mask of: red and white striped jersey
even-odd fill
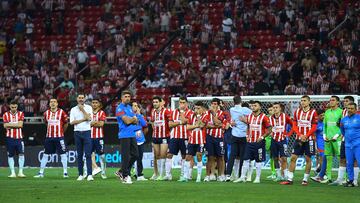
[[[166,108],[163,108],[159,111],[158,111],[154,109],[151,114],[151,120],[153,123],[153,138],[167,138],[170,136],[168,123],[171,112],[171,110]]]
[[[47,131],[46,138],[60,138],[64,137],[64,131],[63,127],[67,122],[68,116],[64,110],[58,108],[56,112],[52,112],[49,108],[48,110],[44,112],[44,117],[45,121],[47,124]]]
[[[342,114],[343,118],[347,116],[348,116],[348,112],[346,108],[344,108],[342,112]]]
[[[186,124],[184,125],[179,125],[175,127],[171,128],[170,134],[170,138],[183,139],[188,139],[188,134]],[[171,117],[170,115],[169,121],[179,122],[181,113],[183,113],[185,118],[188,118],[189,116],[189,115],[193,114],[193,111],[189,109],[188,109],[183,112],[180,111],[182,110],[176,109],[171,112]]]
[[[252,113],[247,116],[247,122],[249,126],[248,135],[248,142],[253,143],[253,142],[257,142],[258,139],[265,134],[267,128],[271,126],[270,125],[269,118],[263,113],[261,113],[257,116],[256,116]]]
[[[304,111],[300,108],[299,108],[295,111],[294,115],[293,124],[293,128],[296,134],[296,139],[300,139],[300,135],[302,134],[308,136],[310,141],[311,140],[313,139],[315,130],[316,130],[317,121],[317,117],[318,117],[315,109],[310,109],[310,110],[306,112]],[[313,126],[314,124],[315,126],[315,127]]]
[[[222,110],[218,110],[216,113],[216,117],[222,122],[222,127],[216,128],[207,129],[207,134],[216,138],[223,138],[224,136],[224,129],[227,122],[226,118],[225,120],[225,115],[223,111]],[[213,125],[214,124],[214,120],[215,116],[211,111],[211,110],[208,111],[209,119],[209,124]]]
[[[104,136],[103,127],[91,127],[91,138],[95,139],[98,138],[103,138]],[[102,110],[99,111],[95,113],[93,113],[92,117],[92,121],[105,121],[106,119],[106,113]]]
[[[281,113],[279,117],[278,118],[274,115],[273,115],[269,118],[270,122],[270,124],[272,127],[272,131],[271,135],[274,140],[278,142],[283,141],[286,137],[286,127],[288,124],[292,125],[292,121],[290,117],[284,113]]]
[[[25,112],[32,113],[34,112],[34,105],[36,102],[34,98],[26,98],[24,101]]]
[[[192,130],[190,130],[188,138],[188,143],[191,144],[205,144],[206,142],[206,127],[202,127],[204,128],[196,128]],[[189,123],[187,124],[191,125],[195,125],[200,119],[205,124],[209,122],[209,116],[208,112],[205,112],[205,113],[201,115],[197,115],[194,113],[188,116]]]
[[[24,113],[20,111],[18,111],[14,114],[13,114],[9,111],[7,112],[5,112],[3,116],[3,122],[6,123],[16,123],[20,121],[24,121]],[[23,139],[22,128],[8,128],[6,131],[6,137],[12,138],[15,139]]]

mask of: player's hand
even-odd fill
[[[183,125],[187,123],[188,120],[187,120],[183,114],[180,116],[181,123],[183,124]]]
[[[236,126],[235,120],[234,122],[233,119],[230,123],[231,126]]]
[[[264,138],[260,137],[257,139],[257,142],[261,142],[263,139]]]
[[[302,134],[301,136],[300,134],[300,139],[302,142],[306,142],[307,138],[307,136]]]
[[[240,115],[239,120],[245,123],[247,123],[247,118],[245,116],[241,116]]]
[[[137,124],[138,122],[138,118],[135,116],[133,116],[134,122],[132,123]]]
[[[92,120],[90,115],[86,114],[88,115],[85,115],[85,120],[87,121],[91,121]]]

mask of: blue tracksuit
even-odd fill
[[[349,180],[352,181],[354,180],[354,169],[353,171],[354,163],[355,158],[359,164],[360,162],[360,114],[355,114],[351,116],[346,116],[346,117],[342,119],[340,124],[342,133],[345,137],[345,148],[347,172],[348,172]]]

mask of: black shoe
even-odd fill
[[[344,185],[344,187],[355,187],[354,183],[351,181],[347,181]]]

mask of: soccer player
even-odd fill
[[[261,112],[261,102],[255,100],[251,106],[252,112],[253,113],[244,118],[241,119],[249,125],[249,130],[247,140],[248,142],[245,149],[244,161],[241,173],[241,177],[233,182],[246,182],[246,177],[248,169],[250,164],[250,160],[256,160],[256,177],[253,183],[260,183],[261,172],[262,162],[266,159],[265,148],[265,137],[270,135],[271,131],[271,126],[269,122],[269,118],[265,114]]]
[[[340,153],[340,161],[337,180],[330,184],[331,185],[335,186],[338,185],[342,185],[342,183],[346,180],[344,180],[346,169],[347,164],[346,163],[346,156],[345,149],[346,145],[345,144],[344,135],[343,135],[341,144]],[[343,102],[344,107],[343,112],[343,117],[344,117],[348,116],[348,112],[347,107],[350,103],[354,103],[354,97],[350,96],[345,96]],[[353,184],[357,186],[358,182],[358,178],[359,170],[358,164],[356,160],[354,160],[354,180]]]
[[[205,146],[208,153],[208,161],[207,168],[206,172],[207,172],[206,176],[204,180],[206,182],[210,181],[210,173],[212,172],[211,167],[215,165],[215,160],[217,161],[218,173],[218,181],[222,182],[226,180],[225,173],[225,165],[224,156],[225,152],[224,139],[224,130],[228,122],[224,116],[224,112],[219,109],[220,101],[217,97],[211,100],[211,106],[208,112],[209,118],[209,122],[206,126],[207,130],[206,142]]]
[[[287,156],[286,158],[287,142],[286,137],[291,136],[292,132],[287,133],[286,131],[288,125],[292,126],[292,121],[289,116],[282,112],[282,107],[280,103],[274,103],[272,107],[273,107],[273,115],[269,117],[272,128],[271,137],[272,135],[270,151],[271,149],[271,156],[274,161],[275,168],[276,172],[276,177],[275,181],[283,181],[287,175]],[[279,164],[279,157],[281,162],[281,170]]]
[[[303,186],[307,186],[312,164],[311,160],[311,156],[315,155],[315,149],[314,134],[316,130],[317,120],[317,113],[315,109],[311,109],[310,104],[310,97],[306,95],[301,97],[300,108],[295,111],[293,121],[293,129],[296,134],[296,138],[290,164],[288,171],[288,180],[280,183],[280,184],[285,185],[289,185],[293,184],[293,180],[296,163],[298,157],[305,154],[306,164],[304,177],[302,183]]]
[[[188,119],[187,130],[189,130],[188,139],[188,144],[186,152],[186,157],[184,169],[184,174],[179,181],[183,182],[187,182],[190,178],[190,162],[196,154],[197,160],[197,175],[196,182],[201,182],[201,176],[203,164],[202,163],[202,156],[204,148],[204,144],[206,143],[206,126],[209,121],[209,117],[206,106],[203,102],[199,101],[195,103],[195,112],[189,115]]]
[[[44,112],[44,119],[47,124],[47,130],[44,147],[45,149],[40,165],[40,170],[38,174],[33,178],[44,178],[44,171],[47,163],[51,154],[57,153],[61,155],[60,156],[63,167],[63,177],[68,179],[67,166],[67,161],[66,148],[64,138],[64,133],[68,126],[68,117],[65,111],[59,108],[58,107],[58,103],[57,99],[53,98],[49,100],[50,109]]]
[[[172,165],[172,161],[173,155],[177,155],[180,150],[182,156],[181,169],[181,173],[180,177],[184,176],[184,165],[186,153],[186,148],[188,144],[188,132],[186,127],[188,122],[187,118],[192,114],[193,114],[192,110],[188,108],[188,102],[186,97],[179,97],[179,108],[172,111],[169,120],[170,134],[169,147],[169,151],[167,155],[166,164],[166,173],[165,180],[172,180],[171,169]]]
[[[7,177],[12,178],[16,178],[14,158],[15,155],[18,154],[18,158],[19,168],[18,177],[22,178],[26,177],[23,172],[24,162],[25,162],[24,151],[24,146],[22,130],[23,126],[24,117],[24,113],[18,110],[18,103],[14,100],[10,102],[10,111],[5,112],[3,116],[3,125],[6,130],[6,145],[8,156],[8,162],[11,174]]]
[[[248,127],[246,123],[241,121],[240,118],[244,116],[251,114],[251,110],[243,105],[242,101],[240,96],[234,96],[233,100],[235,105],[234,107],[230,108],[230,113],[234,123],[232,127],[231,148],[230,157],[227,166],[226,174],[227,174],[226,181],[230,181],[238,179],[240,170],[243,164],[243,157],[246,144],[246,139],[247,127]],[[234,174],[231,178],[232,171],[234,167]]]
[[[131,96],[131,92],[125,89],[121,94],[121,103],[117,106],[116,113],[117,120],[119,128],[118,139],[119,137],[121,148],[121,156],[122,160],[121,169],[116,172],[115,171],[115,175],[119,177],[123,184],[131,184],[133,183],[131,179],[130,173],[130,169],[138,158],[138,151],[136,139],[135,129],[139,121],[137,117],[132,110],[132,108],[130,105]]]
[[[158,96],[154,96],[152,100],[154,110],[152,111],[151,118],[152,123],[153,127],[153,146],[156,160],[157,168],[159,173],[157,178],[155,179],[158,180],[164,180],[165,164],[168,148],[168,143],[170,135],[169,130],[169,119],[171,112],[170,110],[166,108],[162,105],[163,100],[162,98]]]
[[[341,120],[341,131],[345,138],[346,163],[349,181],[343,186],[349,187],[353,187],[355,186],[354,181],[354,160],[356,159],[359,164],[360,160],[360,114],[356,114],[357,109],[357,105],[354,103],[349,103],[347,106],[348,116]]]
[[[101,171],[101,176],[102,180],[107,178],[105,170],[106,168],[106,164],[104,150],[104,141],[103,139],[104,135],[104,131],[103,129],[106,118],[106,114],[105,113],[101,108],[101,102],[99,98],[93,98],[91,103],[93,110],[91,125],[91,134],[92,148],[91,153],[96,152],[96,153],[99,157],[100,166],[100,170],[99,171],[99,167],[93,169],[93,175],[95,175],[99,172]]]
[[[84,180],[83,171],[84,171],[83,166],[84,165],[83,158],[84,152],[85,154],[87,169],[87,181],[93,181],[92,173],[91,150],[91,127],[90,123],[92,118],[91,117],[93,112],[91,106],[85,104],[85,95],[81,92],[77,97],[77,106],[73,107],[70,112],[70,125],[74,125],[74,135],[77,152],[78,170],[79,174],[78,181]]]
[[[340,122],[343,116],[342,115],[342,111],[339,107],[340,98],[337,96],[331,96],[329,104],[330,109],[329,109],[325,111],[324,121],[324,132],[323,136],[325,143],[325,154],[327,162],[327,169],[326,167],[327,175],[328,179],[321,181],[321,183],[328,183],[326,182],[332,183],[332,165],[333,157],[335,156],[340,160],[341,133],[340,128]]]
[[[141,113],[140,107],[136,101],[132,101],[131,103],[132,105],[132,109],[138,120],[139,121],[135,128],[135,131],[137,144],[139,155],[137,161],[136,159],[137,164],[136,171],[136,175],[137,181],[146,181],[149,180],[145,178],[143,174],[143,165],[142,161],[143,157],[145,139],[144,132],[143,128],[147,129],[147,123],[144,117]]]
[[[318,120],[316,132],[317,155],[317,162],[318,168],[317,166],[316,172],[318,173],[315,177],[311,177],[312,180],[316,182],[320,182],[324,180],[325,175],[326,171],[326,164],[327,166],[326,158],[324,155],[324,146],[325,144],[323,136],[323,130],[324,122],[323,124],[324,114],[325,113],[322,109],[317,112],[318,116]]]
[[[265,139],[265,143],[266,151],[270,156],[270,162],[271,172],[272,174],[266,178],[268,179],[275,180],[277,178],[276,174],[277,174],[275,165],[274,160],[274,159],[271,155],[271,148],[272,140],[272,136],[267,136]],[[266,110],[268,111],[268,115],[266,115],[270,118],[274,113],[274,111],[273,106],[271,106]]]

